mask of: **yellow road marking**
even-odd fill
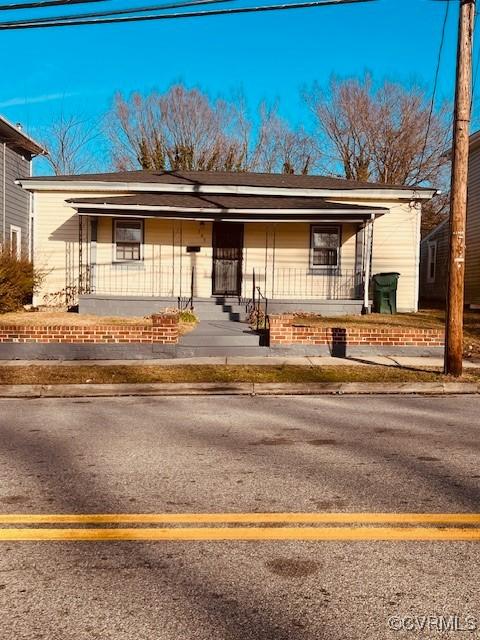
[[[445,529],[431,528],[376,527],[372,528],[362,527],[287,527],[283,528],[265,527],[236,527],[232,528],[212,527],[162,528],[68,529],[10,528],[0,529],[0,541],[124,541],[283,541],[287,540],[306,541],[480,541],[480,529],[464,528],[449,528]]]
[[[209,513],[153,514],[133,514],[124,513],[120,514],[0,514],[0,525],[19,524],[31,525],[36,524],[211,524],[257,523],[266,524],[274,523],[291,524],[422,524],[428,525],[441,524],[457,525],[461,524],[480,525],[480,513],[293,513]]]

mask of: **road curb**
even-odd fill
[[[162,383],[140,384],[70,384],[48,385],[0,385],[0,398],[61,398],[94,397],[152,396],[236,395],[265,396],[294,395],[429,395],[480,394],[480,383],[449,382],[399,383],[372,383],[349,382],[345,383]]]

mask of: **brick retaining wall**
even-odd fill
[[[401,327],[372,328],[366,327],[312,326],[295,321],[293,315],[270,315],[270,345],[308,344],[315,345],[330,345],[341,344],[353,346],[364,345],[390,346],[429,347],[444,347],[444,331],[437,329],[412,329]]]
[[[97,344],[146,343],[175,344],[178,340],[178,316],[174,314],[159,314],[152,316],[152,321],[144,324],[127,324],[68,325],[0,325],[0,343],[46,343]]]

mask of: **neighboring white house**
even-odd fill
[[[268,298],[271,311],[314,310],[327,314],[356,313],[369,304],[368,284],[373,273],[399,271],[398,310],[415,312],[418,300],[421,203],[435,195],[434,189],[402,187],[358,182],[329,177],[270,174],[166,171],[162,172],[135,171],[129,172],[18,179],[20,186],[33,193],[35,225],[35,265],[48,271],[42,290],[37,294],[37,303],[66,301],[72,304],[79,302],[81,312],[140,314],[148,312],[180,299],[230,296],[248,301],[256,287]]]
[[[480,130],[470,136],[470,147],[468,177],[468,190],[466,232],[465,276],[465,304],[471,306],[480,306]],[[445,220],[433,230],[421,242],[421,278],[420,297],[427,302],[444,303],[446,298],[448,279],[449,223]]]

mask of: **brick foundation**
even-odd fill
[[[145,324],[126,324],[68,325],[0,325],[0,343],[39,343],[102,344],[144,343],[173,344],[177,343],[179,334],[178,323],[178,315],[173,314],[157,314],[153,316],[151,322],[146,321]]]
[[[315,345],[341,345],[357,346],[366,345],[389,346],[428,347],[444,347],[444,331],[436,329],[412,329],[401,327],[372,328],[364,327],[343,327],[334,326],[328,327],[303,324],[295,319],[293,315],[271,315],[270,320],[270,345],[288,345],[292,344]]]

